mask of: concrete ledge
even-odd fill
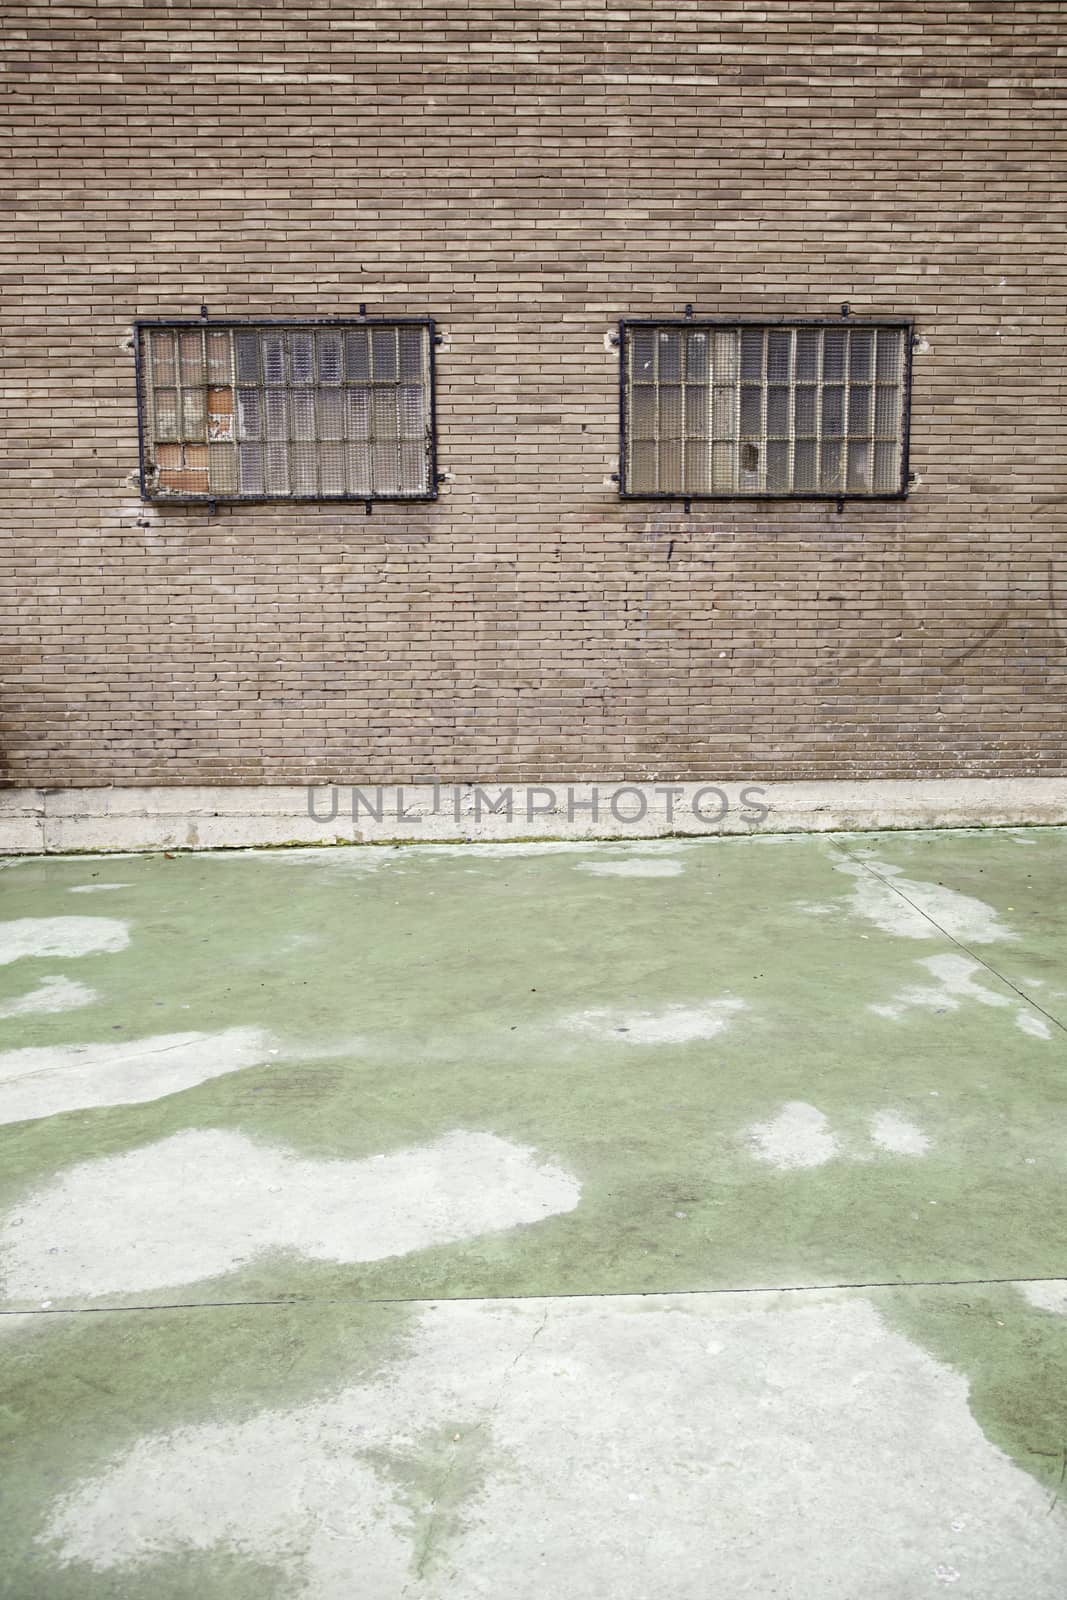
[[[315,786],[169,787],[0,790],[0,850],[1,854],[140,851],[458,840],[503,842],[527,839],[639,838],[920,828],[995,827],[1067,823],[1067,779],[1021,778],[740,784],[616,782],[524,785]]]

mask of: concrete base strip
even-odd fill
[[[387,784],[122,787],[8,790],[0,793],[0,854],[408,842],[550,840],[874,830],[901,828],[996,827],[1067,823],[1067,778],[1017,778],[751,783],[589,781],[581,783]]]

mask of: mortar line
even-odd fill
[[[838,839],[831,836],[829,841],[847,860],[860,867],[885,886],[891,889],[906,903],[922,916],[948,940],[1006,985],[1026,1004],[1039,1012],[1067,1035],[1067,1024],[1046,1009],[996,968],[983,956],[966,945],[940,925],[930,913],[906,895],[893,880],[880,874],[867,862],[853,855]]]
[[[284,1306],[299,1307],[337,1306],[354,1308],[369,1305],[431,1305],[537,1301],[734,1296],[783,1293],[817,1293],[847,1290],[965,1287],[1057,1283],[1067,1281],[1067,1267],[1062,1275],[1031,1277],[1008,1276],[976,1279],[865,1280],[829,1283],[753,1285],[710,1288],[673,1288],[472,1295],[453,1295],[318,1297],[314,1296],[208,1302],[165,1302],[135,1305],[16,1308],[0,1309],[0,1317],[106,1315],[138,1312],[185,1310],[248,1309]]]

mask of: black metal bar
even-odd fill
[[[618,399],[619,457],[618,483],[620,497],[625,497],[628,492],[626,488],[626,397],[627,393],[626,370],[628,343],[626,335],[627,325],[625,321],[620,320],[618,336],[619,360],[619,395]]]
[[[434,318],[427,318],[424,325],[428,328],[430,401],[429,494],[426,499],[435,500],[439,497],[439,483],[437,463],[436,371],[436,351],[438,339]]]
[[[206,319],[209,327],[217,329],[228,327],[251,328],[271,326],[300,327],[345,326],[362,327],[368,324],[379,324],[391,326],[410,326],[433,327],[433,318],[426,316],[377,316],[361,317],[357,313],[346,316],[281,318],[277,317],[231,317]],[[139,318],[134,321],[134,328],[151,328],[198,329],[204,326],[205,318]]]
[[[902,377],[903,390],[902,401],[901,436],[902,441],[900,498],[908,496],[910,481],[910,432],[911,410],[912,365],[914,338],[914,322],[911,322],[906,340],[905,361]]]
[[[140,325],[134,322],[135,380],[136,384],[140,497],[144,500],[148,500],[145,473],[144,425],[143,402],[143,373],[142,366]]]
[[[755,327],[804,326],[840,327],[841,317],[776,315],[759,317],[753,316],[706,317],[702,316],[691,318],[666,315],[660,317],[637,318],[631,317],[620,320],[620,330],[632,327],[682,327],[697,329],[702,327],[725,328],[749,326]],[[849,325],[860,327],[914,328],[914,319],[888,316],[850,316]]]

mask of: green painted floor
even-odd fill
[[[564,1596],[847,1595],[1062,1595],[1067,1587],[1067,1118],[1067,835],[1034,829],[627,844],[440,846],[7,861],[0,865],[0,1325],[5,1479],[0,1594],[22,1597],[540,1595],[549,1583]]]

